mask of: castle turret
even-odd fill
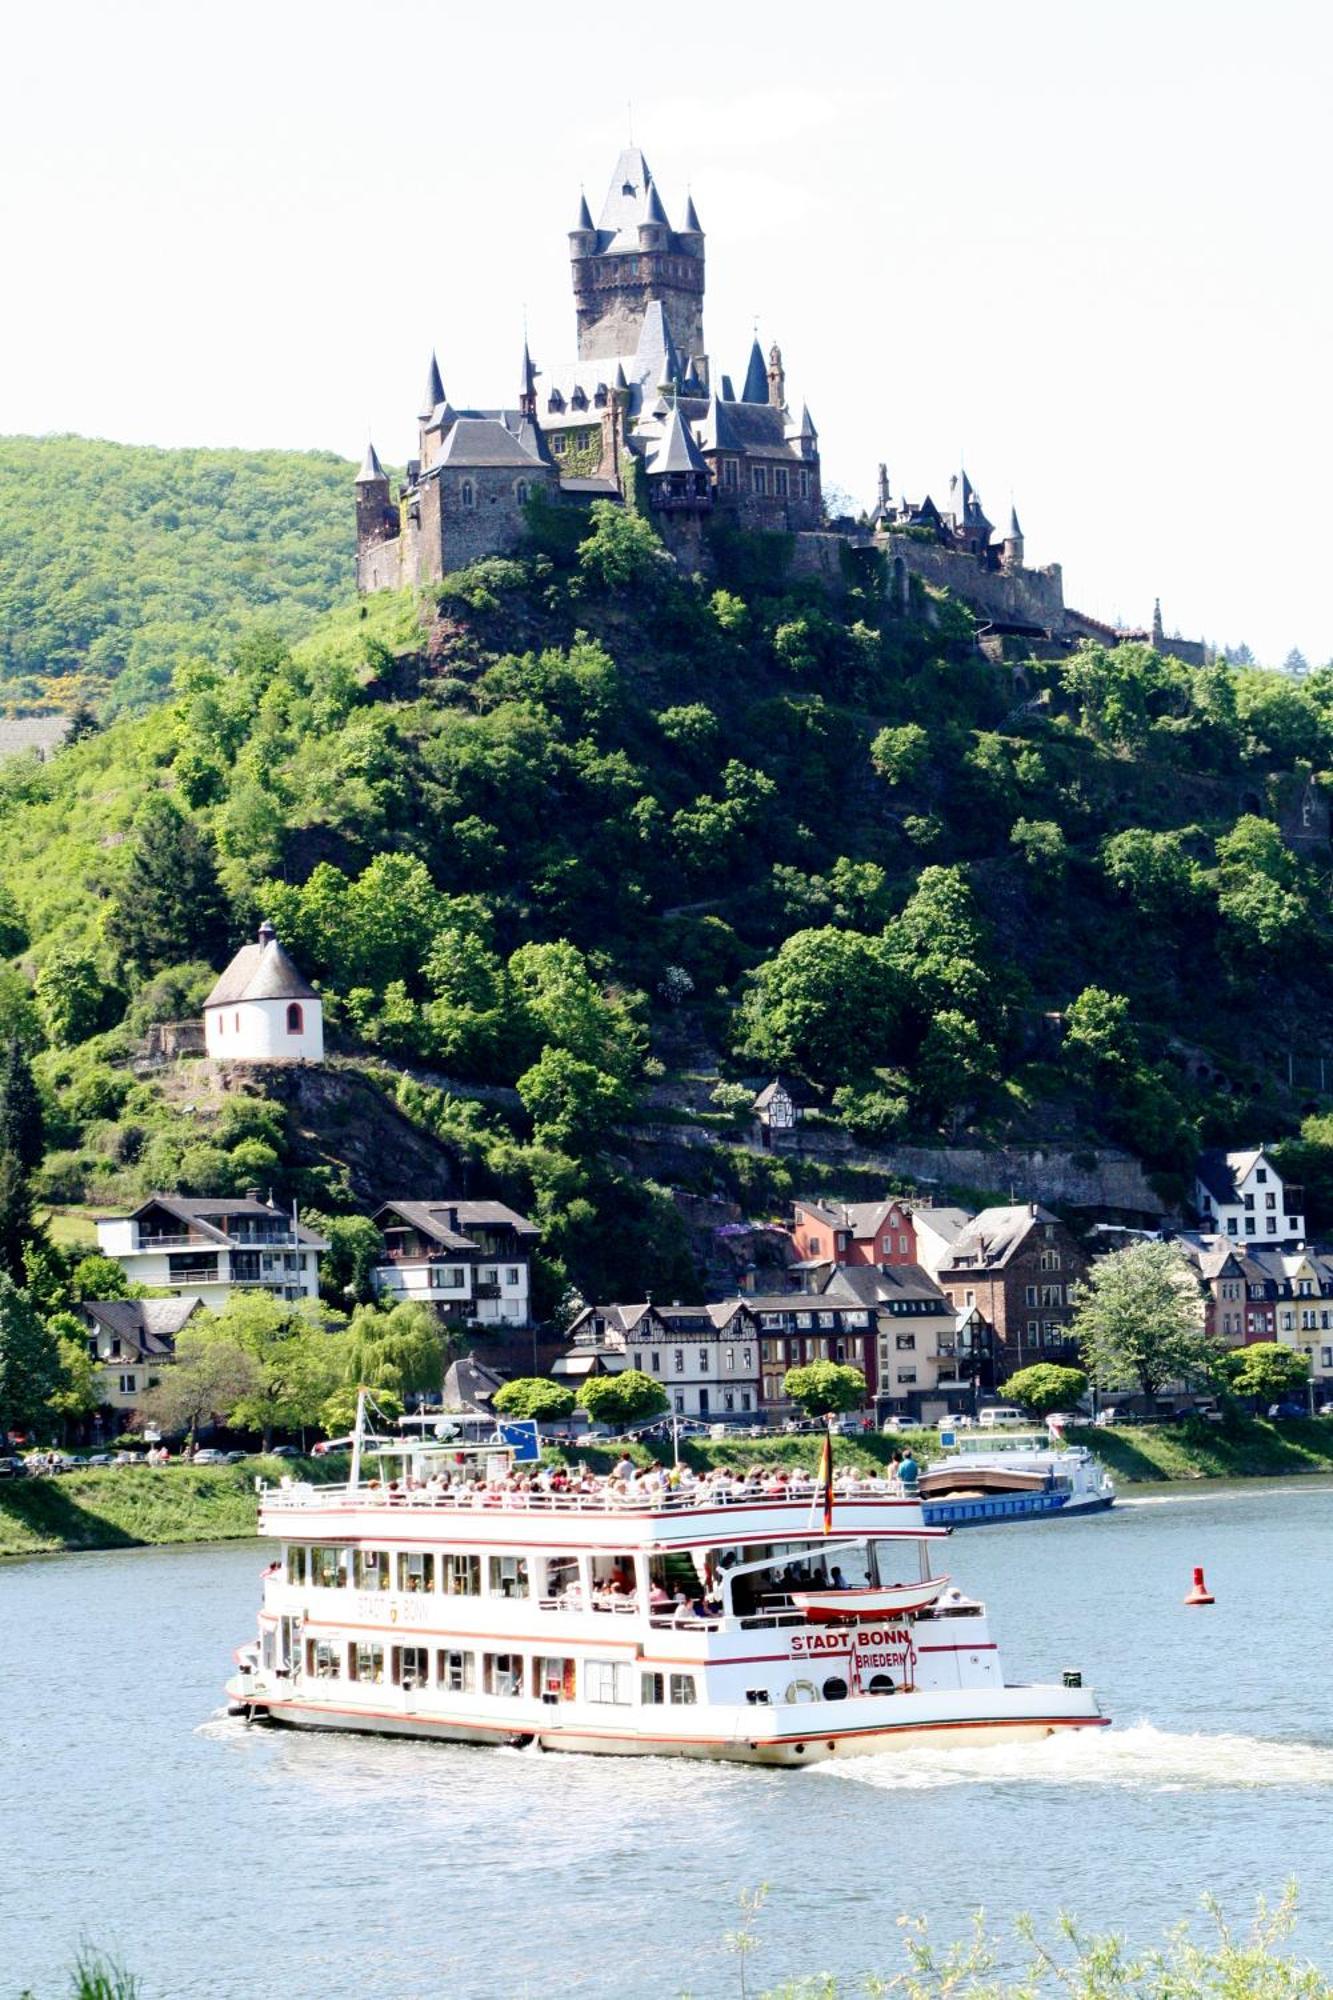
[[[1015,508],[1011,503],[1010,519],[1002,545],[1001,552],[1002,568],[1008,571],[1020,568],[1024,565],[1024,538]]]
[[[877,488],[877,517],[887,517],[890,509],[891,497],[889,477],[886,464],[882,462],[878,465]]]
[[[753,340],[740,400],[746,403],[767,403],[769,399],[769,377],[757,335]]]
[[[520,415],[535,421],[537,416],[536,393],[536,370],[530,355],[528,343],[525,335],[521,365],[518,407]]]
[[[577,225],[569,237],[580,361],[634,355],[649,300],[660,300],[678,351],[693,355],[705,352],[702,313],[705,279],[704,239],[691,203],[684,231],[674,232],[644,156],[635,146],[622,151],[595,229],[585,200],[581,205]]]
[[[362,590],[379,587],[378,566],[384,559],[374,554],[384,543],[396,540],[400,533],[399,513],[391,498],[389,481],[373,444],[369,443],[355,482],[358,586]]]
[[[780,408],[785,408],[785,378],[780,347],[775,343],[770,347],[767,372],[767,399],[770,404]]]
[[[803,458],[812,459],[818,455],[818,436],[807,405],[802,403],[799,418],[794,421],[789,419],[785,426],[784,433],[786,440],[794,445]]]
[[[423,424],[428,423],[436,408],[446,400],[436,354],[432,350],[426,384],[423,394],[423,406],[418,414],[419,422]]]
[[[1155,649],[1160,649],[1164,642],[1165,637],[1160,602],[1159,598],[1154,600],[1151,634],[1152,644]]]

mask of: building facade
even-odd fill
[[[575,1384],[593,1373],[616,1373],[633,1368],[661,1384],[673,1414],[711,1422],[754,1423],[760,1415],[759,1346],[753,1299],[736,1299],[704,1306],[659,1306],[649,1303],[586,1306],[570,1325],[571,1346],[551,1370],[556,1378]]]
[[[938,1282],[958,1313],[977,1312],[992,1334],[985,1387],[998,1387],[1009,1374],[1041,1360],[1078,1365],[1078,1349],[1071,1332],[1077,1286],[1085,1278],[1089,1262],[1067,1227],[1053,1214],[1037,1203],[984,1209],[960,1232],[938,1274]]]
[[[95,1366],[98,1409],[112,1416],[126,1415],[138,1409],[149,1390],[159,1385],[163,1372],[173,1364],[176,1337],[201,1308],[200,1298],[189,1295],[166,1299],[87,1301],[79,1310],[87,1328],[89,1351]]]
[[[820,1300],[845,1300],[867,1307],[873,1316],[874,1337],[867,1350],[867,1382],[870,1402],[880,1420],[890,1415],[909,1416],[926,1422],[964,1407],[971,1394],[971,1380],[965,1369],[960,1373],[959,1315],[940,1286],[919,1264],[899,1263],[876,1266],[844,1265],[831,1268],[819,1289]]]
[[[210,1308],[221,1308],[235,1294],[262,1290],[293,1303],[318,1297],[318,1262],[329,1243],[253,1191],[248,1196],[205,1199],[155,1194],[128,1215],[100,1217],[96,1221],[99,1251],[118,1263],[131,1282],[197,1299]]]
[[[384,1240],[385,1256],[372,1272],[376,1291],[386,1305],[411,1301],[430,1304],[451,1320],[485,1327],[524,1327],[531,1322],[531,1258],[539,1234],[534,1224],[499,1202],[453,1200],[440,1202],[397,1201],[384,1204],[373,1218]]]
[[[1303,1188],[1285,1183],[1265,1150],[1261,1147],[1240,1151],[1209,1151],[1200,1156],[1196,1172],[1195,1203],[1201,1218],[1202,1229],[1244,1245],[1268,1248],[1294,1245],[1304,1241]]]
[[[892,1198],[880,1202],[829,1204],[798,1200],[793,1205],[792,1239],[800,1262],[858,1266],[907,1265],[916,1263],[916,1239],[911,1207],[904,1201]]]

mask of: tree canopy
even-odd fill
[[[1122,1389],[1133,1384],[1150,1400],[1168,1382],[1212,1379],[1222,1352],[1216,1339],[1206,1331],[1204,1299],[1197,1275],[1185,1256],[1168,1242],[1146,1239],[1094,1261],[1085,1285],[1079,1287],[1071,1330],[1090,1374],[1102,1389]]]
[[[858,1409],[866,1402],[867,1380],[861,1370],[849,1365],[827,1361],[815,1361],[789,1369],[784,1378],[784,1393],[797,1403],[808,1417],[817,1417]]]

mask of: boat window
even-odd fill
[[[355,1587],[366,1590],[387,1590],[390,1586],[390,1559],[387,1551],[358,1549],[353,1552],[353,1578]]]
[[[491,1556],[489,1560],[489,1591],[491,1595],[512,1598],[526,1597],[529,1592],[528,1558],[509,1556]]]
[[[439,1649],[436,1656],[436,1676],[438,1685],[451,1692],[470,1692],[474,1686],[474,1656],[469,1652],[447,1649]]]
[[[627,1611],[637,1608],[634,1559],[630,1551],[594,1556],[591,1565],[592,1609],[600,1611]]]
[[[486,1693],[499,1696],[512,1697],[520,1696],[523,1691],[523,1660],[521,1655],[505,1653],[494,1654],[486,1652],[483,1656],[483,1688]]]
[[[881,1673],[876,1673],[870,1677],[867,1691],[873,1695],[888,1695],[895,1692],[895,1684],[891,1676]]]
[[[306,1583],[308,1550],[300,1544],[288,1547],[286,1559],[287,1580],[294,1584],[302,1584]]]
[[[663,1705],[665,1699],[663,1674],[659,1672],[643,1672],[641,1676],[641,1702],[645,1705]]]
[[[669,1678],[669,1686],[670,1700],[673,1705],[694,1705],[696,1698],[696,1687],[695,1676],[690,1673],[672,1673]]]
[[[398,1555],[398,1587],[401,1592],[414,1593],[434,1590],[434,1552],[406,1552]]]
[[[481,1590],[480,1556],[476,1554],[446,1553],[441,1556],[441,1591],[447,1595],[479,1595]]]
[[[341,1659],[338,1647],[331,1642],[307,1639],[306,1669],[308,1674],[317,1679],[337,1679],[341,1677]]]
[[[542,1594],[543,1605],[548,1608],[571,1609],[581,1607],[581,1593],[579,1559],[574,1553],[567,1553],[544,1558],[545,1578]]]
[[[309,1550],[310,1581],[314,1586],[322,1588],[341,1588],[347,1585],[349,1570],[349,1550],[316,1545]]]
[[[589,1660],[584,1662],[585,1697],[589,1702],[628,1705],[633,1701],[633,1678],[629,1663]]]
[[[349,1678],[355,1681],[378,1683],[382,1682],[384,1661],[382,1645],[358,1642],[349,1646],[348,1663]]]
[[[427,1685],[429,1680],[429,1656],[426,1647],[394,1645],[391,1654],[391,1677],[394,1685],[411,1688]]]
[[[261,1649],[261,1662],[264,1669],[268,1671],[273,1671],[275,1660],[275,1636],[272,1627],[267,1627],[263,1630]]]
[[[830,1701],[846,1699],[848,1692],[848,1685],[845,1679],[835,1676],[831,1676],[823,1682],[822,1693],[824,1699]]]
[[[542,1700],[549,1703],[574,1698],[576,1683],[576,1662],[571,1658],[563,1656],[537,1658],[536,1665],[537,1688]]]

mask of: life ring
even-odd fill
[[[817,1687],[811,1680],[802,1678],[790,1682],[785,1692],[785,1702],[793,1703],[819,1701],[820,1697]]]

